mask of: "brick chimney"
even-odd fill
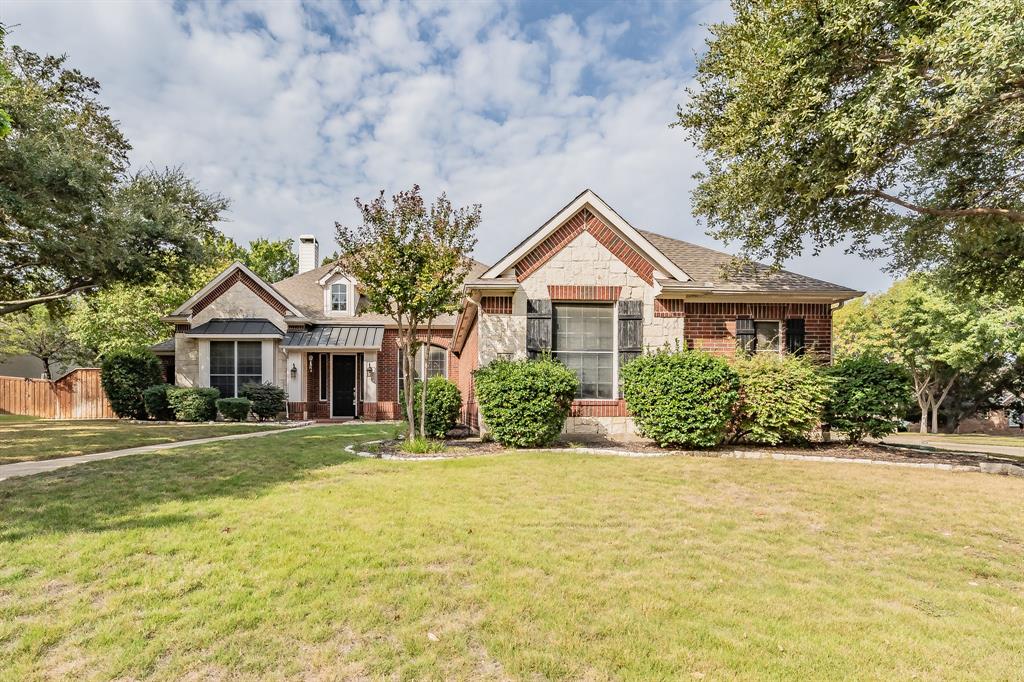
[[[309,271],[319,266],[319,248],[317,239],[312,235],[299,235],[298,260],[298,275]]]

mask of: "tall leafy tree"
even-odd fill
[[[179,169],[132,171],[126,158],[131,147],[97,96],[100,83],[74,69],[65,68],[65,57],[39,56],[16,46],[0,52],[0,69],[10,75],[0,78],[0,103],[10,118],[11,132],[0,140],[0,316],[83,292],[95,291],[118,283],[135,284],[148,282],[158,274],[184,278],[206,257],[205,244],[228,201],[203,192]]]
[[[298,272],[298,257],[294,249],[294,243],[293,239],[277,240],[270,240],[262,238],[250,241],[243,257],[243,262],[251,269],[267,281],[273,283],[294,275]]]
[[[1005,367],[1024,354],[1024,309],[1019,305],[1010,305],[997,296],[959,299],[937,287],[932,278],[918,275],[897,283],[883,294],[853,302],[837,312],[834,318],[835,346],[838,355],[874,351],[906,367],[912,375],[914,393],[922,414],[920,430],[926,434],[930,416],[932,432],[938,431],[940,409],[958,382],[967,385],[994,367]]]
[[[362,217],[362,226],[349,227],[336,223],[341,267],[359,282],[361,294],[368,310],[388,316],[398,325],[398,343],[403,352],[405,381],[402,399],[407,418],[410,438],[415,437],[417,420],[413,397],[414,364],[421,330],[435,317],[453,309],[453,292],[459,289],[471,266],[469,254],[475,244],[474,232],[480,221],[480,205],[454,209],[443,193],[429,208],[424,201],[417,185],[386,200],[383,192],[371,202],[355,201]]]
[[[711,25],[707,53],[698,61],[697,86],[678,112],[677,125],[688,131],[707,163],[693,196],[695,212],[706,218],[714,237],[742,242],[748,255],[780,263],[809,245],[815,249],[844,242],[860,254],[890,256],[897,271],[937,268],[949,282],[965,290],[1018,294],[1024,287],[1024,15],[1019,0],[942,0],[916,1],[844,0],[733,0],[733,21]]]

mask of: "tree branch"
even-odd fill
[[[91,289],[98,286],[94,283],[81,284],[71,285],[61,290],[50,294],[18,300],[4,301],[0,301],[0,316],[24,310],[37,305],[62,299],[83,291]]]
[[[977,207],[961,209],[941,209],[915,204],[878,189],[868,189],[866,190],[855,190],[854,193],[871,196],[889,202],[918,213],[938,217],[954,218],[963,217],[992,216],[1001,217],[1016,223],[1024,223],[1024,212],[1004,208],[992,207]]]

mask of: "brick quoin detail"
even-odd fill
[[[664,299],[656,298],[654,301],[654,316],[661,318],[678,318],[685,317],[685,299]]]
[[[646,258],[633,248],[612,229],[585,207],[545,239],[515,265],[517,281],[522,282],[584,231],[588,231],[606,248],[646,282],[652,285],[654,267]]]
[[[491,314],[508,315],[512,314],[512,296],[486,296],[481,298],[481,308],[484,313]]]
[[[261,299],[281,315],[285,315],[288,311],[286,307],[277,300],[255,281],[240,270],[236,270],[222,282],[193,306],[192,315],[196,314],[207,307],[237,283],[242,283]]]
[[[548,285],[549,296],[552,300],[569,301],[618,301],[621,291],[621,286],[562,285]]]

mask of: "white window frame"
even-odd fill
[[[339,273],[335,273],[331,278],[320,281],[323,288],[323,305],[324,315],[328,317],[345,317],[354,315],[355,297],[355,283],[351,278]],[[332,293],[333,287],[338,284],[345,285],[345,310],[334,310],[332,307]]]
[[[348,283],[340,281],[330,284],[329,291],[329,300],[330,312],[339,313],[343,313],[348,312]],[[336,308],[335,305],[335,287],[341,287],[341,298],[340,303],[342,307]]]
[[[783,322],[780,320],[754,320],[755,353],[771,353],[782,354],[784,350],[783,343]],[[757,341],[757,325],[762,324],[768,324],[775,323],[777,332],[776,336],[778,348],[761,350],[758,346]]]
[[[404,367],[402,361],[402,356],[405,349],[399,348],[396,364],[397,364],[396,379],[396,390],[400,402],[402,394],[402,386]],[[425,361],[429,354],[425,351],[428,347],[424,342],[417,350],[417,359],[418,361],[416,369],[419,377],[426,377],[425,365]],[[437,344],[432,343],[428,348],[435,349],[444,351],[444,369],[441,376],[448,378],[449,366],[448,349]]]
[[[596,306],[610,305],[612,312],[612,398],[574,398],[574,400],[599,401],[613,402],[621,399],[621,389],[619,379],[619,354],[618,331],[619,327],[618,312],[618,301],[607,302],[603,301],[578,301],[552,300],[551,321],[554,325],[554,307],[560,304],[584,304]],[[551,344],[552,356],[557,350],[555,346],[555,331],[552,325]]]

